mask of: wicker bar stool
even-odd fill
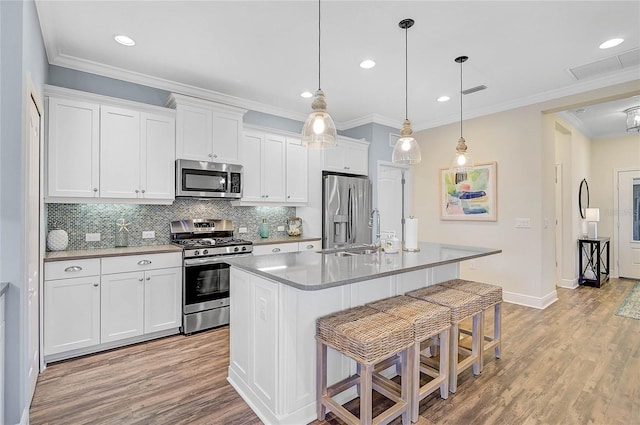
[[[487,351],[493,349],[496,358],[501,358],[501,319],[502,289],[500,286],[478,282],[460,279],[454,279],[438,284],[443,286],[479,295],[482,299],[482,307],[481,326],[483,330],[483,353],[480,368],[482,372],[484,364],[484,356]],[[486,335],[484,331],[485,318],[485,314],[492,306],[494,310],[493,336]],[[469,330],[462,330],[460,331],[469,334]]]
[[[408,359],[409,351],[413,350],[414,342],[413,325],[409,322],[368,307],[361,306],[327,315],[316,320],[317,358],[316,367],[317,389],[317,420],[324,420],[327,408],[349,425],[363,424],[386,424],[401,415],[403,424],[409,424],[410,406],[409,394],[410,373]],[[327,346],[357,362],[359,373],[327,387]],[[401,362],[400,370],[401,387],[399,396],[395,391],[390,391],[381,378],[374,375],[374,365],[396,354],[400,354]],[[358,387],[360,396],[360,415],[359,419],[332,398],[332,397],[354,386]],[[372,393],[373,389],[394,402],[393,406],[373,418],[372,407]]]
[[[408,321],[413,324],[415,345],[412,353],[414,357],[409,359],[411,363],[411,418],[412,422],[418,422],[419,402],[439,388],[442,399],[448,398],[448,375],[449,363],[447,343],[451,325],[451,308],[406,296],[397,296],[367,304],[367,306],[383,312]],[[439,337],[443,348],[441,354],[438,365],[432,365],[428,358],[421,356],[422,346],[434,337]],[[431,377],[430,381],[421,386],[421,372]]]
[[[406,293],[405,295],[446,306],[450,308],[452,312],[449,351],[449,363],[450,367],[449,374],[449,391],[455,393],[457,389],[457,378],[460,373],[472,366],[474,375],[480,375],[480,362],[483,336],[480,324],[480,318],[482,310],[482,297],[469,293],[437,285],[433,285]],[[472,317],[472,347],[470,351],[463,347],[459,346],[459,326],[462,321]],[[468,356],[462,360],[458,359],[459,352]]]

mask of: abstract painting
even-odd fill
[[[470,172],[456,173],[444,167],[440,171],[440,220],[497,221],[497,162],[478,163]]]

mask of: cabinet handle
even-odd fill
[[[209,155],[208,153],[208,157],[210,157],[210,158],[214,156],[210,153]]]
[[[141,192],[143,194],[147,191],[144,189],[142,189]]]
[[[152,263],[150,260],[140,260],[137,264],[142,266],[143,265],[148,265]]]
[[[279,248],[274,248],[273,247],[272,252],[276,253],[281,251],[281,249]]]
[[[82,269],[82,267],[78,266],[70,266],[65,269],[65,272],[74,272],[81,271]]]
[[[150,277],[146,277],[146,280],[149,281],[150,279]]]
[[[314,245],[310,244],[306,246],[306,249],[313,249]]]
[[[135,191],[136,194],[140,192],[139,191],[137,188]]]
[[[95,192],[98,192],[98,188],[93,188],[94,193]]]
[[[289,195],[288,194],[287,199],[290,199],[292,197]]]
[[[265,198],[268,198],[269,196],[270,195],[265,195]]]
[[[213,157],[216,158],[218,157],[217,154],[214,154]]]
[[[143,281],[143,278],[139,278],[138,281],[141,282]]]
[[[97,283],[93,283],[94,288],[95,287],[98,287],[100,285]]]

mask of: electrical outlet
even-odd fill
[[[142,234],[142,239],[154,239],[155,237],[155,231],[143,231]]]
[[[85,241],[88,242],[97,242],[101,240],[101,236],[100,233],[86,233],[85,236]]]
[[[247,233],[247,228],[245,227],[239,227],[238,232],[242,234],[243,233]]]
[[[285,226],[278,226],[277,229],[277,231],[283,231],[285,230]]]
[[[517,218],[515,219],[516,223],[515,227],[518,228],[531,228],[531,219],[529,218]]]
[[[477,266],[476,260],[470,260],[469,265],[469,269],[472,270],[476,270]]]

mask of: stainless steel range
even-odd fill
[[[198,219],[190,220],[172,221],[170,226],[171,242],[183,246],[183,310],[182,331],[186,334],[222,325],[229,324],[229,266],[223,260],[239,256],[251,255],[253,249],[252,242],[233,238],[233,225],[230,220]]]

